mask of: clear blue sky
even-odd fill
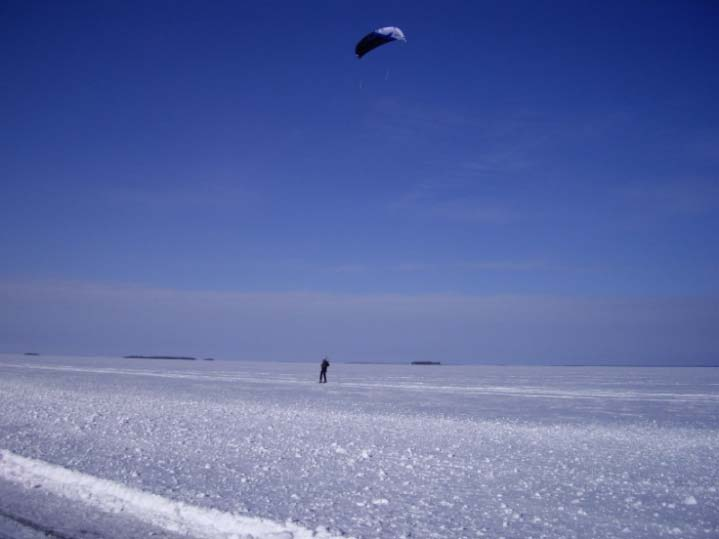
[[[130,2],[37,2],[0,1],[0,350],[80,353],[176,352],[254,359],[311,359],[325,353],[349,360],[430,359],[489,362],[719,363],[719,31],[719,4],[712,2]],[[388,44],[358,61],[353,54],[355,42],[370,30],[387,24],[402,27],[409,42]]]

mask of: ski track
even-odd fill
[[[316,365],[222,363],[183,365],[135,361],[113,368],[107,359],[21,359],[0,356],[0,479],[13,474],[16,484],[97,505],[98,510],[138,506],[124,511],[156,528],[169,517],[169,528],[196,537],[230,538],[232,533],[280,533],[275,537],[319,537],[464,539],[480,537],[514,539],[719,538],[719,408],[715,391],[719,370],[503,369],[427,369],[398,366],[382,370],[384,381],[369,382],[378,376],[377,366],[331,366],[328,384],[316,384]],[[208,527],[225,519],[236,519],[226,529]],[[239,532],[242,524],[268,526]],[[497,390],[476,394],[476,387]],[[190,520],[172,520],[177,513]]]

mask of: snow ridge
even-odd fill
[[[41,488],[53,494],[89,505],[101,511],[124,514],[171,532],[182,533],[200,539],[340,539],[319,526],[315,531],[304,528],[291,522],[281,523],[257,517],[245,516],[191,505],[129,487],[119,483],[68,469],[42,461],[24,457],[0,448],[0,478],[31,488]]]

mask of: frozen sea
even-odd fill
[[[355,365],[333,362],[328,373],[329,384],[317,384],[319,364],[186,361],[0,355],[0,539],[170,537],[234,539],[371,538],[715,538],[719,538],[719,368],[684,368]]]

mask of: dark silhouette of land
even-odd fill
[[[196,360],[196,357],[184,356],[163,356],[131,355],[127,355],[123,358],[130,359],[152,359],[175,360]]]

